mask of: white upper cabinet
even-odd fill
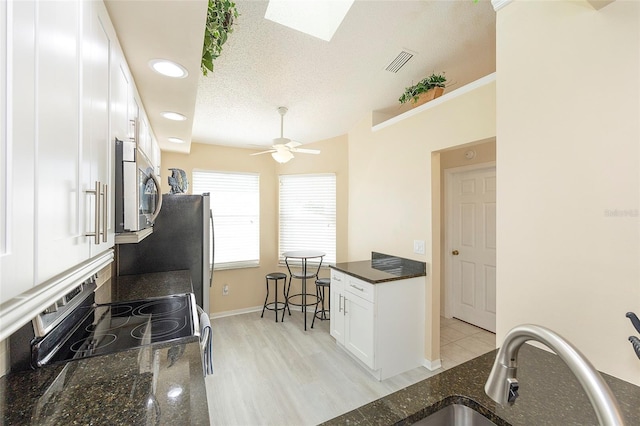
[[[36,2],[35,61],[34,87],[36,86],[34,119],[36,152],[35,190],[36,210],[36,282],[44,281],[84,260],[89,252],[88,239],[84,237],[84,204],[86,187],[82,184],[86,165],[82,164],[82,94],[82,47],[81,31],[82,1],[51,2]]]
[[[111,112],[111,122],[112,136],[121,140],[128,140],[130,130],[129,128],[130,124],[128,114],[128,98],[130,90],[130,83],[127,71],[125,65],[119,59],[118,55],[114,54],[112,49],[111,62],[111,96],[110,100]]]
[[[33,53],[35,46],[35,2],[10,2],[2,1],[0,7],[0,98],[6,101],[0,103],[0,169],[4,172],[0,181],[0,303],[5,301],[31,288],[34,282],[34,243],[35,201],[33,197],[35,173],[35,132],[34,120],[35,98],[34,77],[35,57]]]
[[[162,175],[161,170],[161,151],[158,143],[156,139],[152,137],[152,156],[151,160],[153,165],[154,165],[154,171],[156,175],[156,176],[160,177]]]
[[[85,171],[83,178],[85,209],[85,235],[95,234],[90,239],[90,258],[113,246],[115,233],[114,220],[114,167],[115,141],[110,128],[110,87],[111,75],[110,64],[112,44],[108,31],[110,25],[107,13],[102,3],[88,1],[85,5],[83,43],[85,48],[83,52],[83,130],[84,141],[83,148]]]
[[[138,130],[135,123],[145,113],[138,105],[135,87],[104,4],[99,1],[70,0],[70,1],[0,2],[0,101],[0,170],[3,174],[0,184],[0,304],[108,250],[114,243],[114,176],[115,138],[132,140]],[[147,125],[148,151],[152,152],[151,130]]]

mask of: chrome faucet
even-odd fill
[[[609,387],[595,368],[575,347],[553,331],[538,325],[527,324],[514,327],[506,336],[497,356],[485,386],[485,392],[490,398],[502,405],[512,405],[518,396],[519,383],[516,377],[517,369],[517,358],[519,349],[526,341],[533,340],[542,343],[551,349],[564,361],[574,374],[584,389],[596,413],[600,425],[613,426],[623,426],[624,422],[618,405]]]

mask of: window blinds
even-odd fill
[[[215,242],[214,265],[215,269],[228,269],[259,265],[260,241],[259,174],[243,173],[220,172],[193,170],[193,194],[200,194],[209,191],[214,222]]]
[[[305,174],[303,175],[280,175],[279,204],[279,251],[280,261],[284,261],[281,254],[287,251],[307,249],[326,252],[323,263],[335,264],[336,260],[336,179],[335,174]]]

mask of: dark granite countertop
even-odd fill
[[[417,277],[426,276],[426,263],[404,258],[372,252],[371,260],[338,263],[330,267],[370,283],[374,284]]]
[[[520,396],[512,407],[500,407],[485,394],[484,386],[494,361],[497,351],[493,351],[361,407],[324,423],[324,425],[378,425],[411,424],[448,405],[456,403],[466,405],[480,412],[499,425],[529,426],[534,425],[598,425],[596,415],[584,391],[571,371],[556,355],[529,345],[523,345],[519,353],[518,367],[519,391]],[[617,400],[628,425],[640,423],[640,387],[602,373]]]
[[[8,425],[37,424],[42,425],[100,424],[121,425],[176,424],[204,425],[210,423],[198,336],[194,336],[174,342],[155,344],[113,354],[46,366],[36,370],[12,373],[0,379],[0,423]],[[191,282],[187,270],[167,273],[138,275],[112,279],[110,286],[114,301],[129,300],[190,292]]]

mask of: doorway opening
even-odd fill
[[[453,299],[453,292],[447,283],[453,273],[450,269],[449,261],[454,255],[455,250],[448,241],[451,232],[448,228],[451,222],[451,207],[447,207],[450,196],[447,196],[446,176],[458,172],[464,172],[491,167],[496,168],[496,143],[495,138],[488,139],[454,147],[432,153],[432,200],[433,262],[432,266],[433,306],[439,304],[439,309],[434,309],[431,321],[431,352],[434,359],[439,359],[441,342],[440,329],[442,316],[444,324],[446,319],[454,317],[450,304]],[[490,274],[495,274],[495,269],[482,267],[482,278],[493,279]],[[475,299],[467,288],[464,297],[467,302]],[[464,278],[469,280],[471,268],[468,263],[464,265],[467,274]],[[494,304],[489,308],[495,310],[495,290],[490,296]],[[466,212],[468,218],[473,208],[467,207]],[[495,242],[495,224],[492,230]],[[495,331],[495,319],[493,319],[493,331]],[[490,329],[484,324],[479,327]],[[486,291],[482,299],[486,301]],[[459,273],[461,267],[457,264]]]

